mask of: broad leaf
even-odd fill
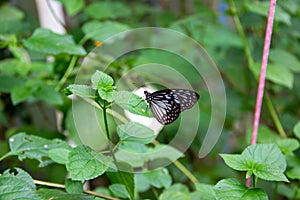
[[[13,88],[11,92],[11,97],[13,105],[15,105],[19,104],[19,103],[24,101],[30,97],[32,93],[31,92],[29,88],[23,86],[20,86]]]
[[[291,70],[292,71],[296,72],[300,72],[300,63],[296,56],[289,52],[285,50],[279,49],[273,49],[269,51],[271,52],[270,53],[269,58],[272,62],[275,65],[282,66]]]
[[[105,19],[110,18],[125,17],[130,15],[130,9],[124,4],[120,2],[103,1],[101,2],[94,3],[84,9],[85,14],[92,18],[97,19]]]
[[[74,41],[70,35],[61,35],[53,32],[47,29],[39,28],[34,31],[34,32],[32,36],[28,39],[24,40],[24,44],[28,49],[42,53],[53,55],[64,54],[62,53],[73,55],[85,55],[86,51],[81,46],[77,45],[76,45]]]
[[[148,106],[144,99],[130,92],[126,91],[119,91],[114,93],[114,99],[115,103],[124,109],[134,114],[150,117],[152,116],[152,115]]]
[[[9,140],[10,152],[7,154],[12,155],[17,155],[19,160],[21,160],[21,161],[26,158],[36,159],[40,162],[39,166],[43,166],[49,164],[50,160],[51,161],[48,155],[49,150],[60,148],[66,149],[70,149],[70,147],[66,142],[59,139],[53,139],[51,140],[32,135],[28,135],[24,133],[19,133],[17,134],[12,136]]]
[[[36,187],[31,176],[26,172],[19,168],[14,168],[16,169],[9,169],[5,171],[4,172],[0,178],[0,199],[25,199],[32,200],[39,199],[36,194]]]
[[[98,152],[94,151],[90,148],[86,146],[79,146],[71,150],[69,154],[68,161],[66,165],[67,169],[70,173],[72,179],[75,180],[89,180],[97,177],[103,174],[108,168],[111,162],[110,158],[103,155]]]
[[[295,126],[294,125],[293,131],[295,135],[299,140],[300,138],[300,122],[299,120]]]
[[[68,159],[68,155],[70,151],[70,149],[60,148],[57,148],[49,150],[48,155],[53,161],[59,163],[59,164],[63,164],[65,165],[67,163]]]
[[[286,160],[277,146],[273,144],[259,144],[253,145],[248,147],[243,151],[241,155],[235,155],[221,154],[221,156],[224,160],[227,165],[232,168],[236,170],[243,171],[247,171],[247,177],[251,175],[252,173],[258,177],[265,180],[274,181],[284,181],[289,182],[283,173],[286,168]]]
[[[134,122],[128,122],[130,123],[119,125],[117,128],[117,132],[119,136],[121,141],[135,142],[139,142],[145,144],[151,143],[154,140],[155,136],[153,130],[141,124]]]
[[[130,196],[127,190],[126,189],[125,185],[121,184],[113,184],[109,186],[109,189],[114,196],[119,197],[125,199],[130,198]]]
[[[65,7],[68,14],[72,16],[73,15],[74,15],[78,12],[84,8],[85,4],[84,0],[71,0],[73,1],[65,0],[57,0],[64,4]]]
[[[113,86],[114,82],[111,76],[108,75],[102,72],[97,70],[92,76],[91,78],[91,82],[95,85],[98,90],[98,93],[101,98],[109,102],[112,102],[113,100],[114,87]]]

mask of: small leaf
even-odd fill
[[[298,140],[291,138],[282,138],[278,140],[277,140],[276,144],[277,144],[283,154],[288,154],[296,150],[300,147]]]
[[[171,186],[172,180],[170,175],[167,169],[165,168],[164,168],[160,170],[154,170],[149,172],[145,172],[144,175],[146,179],[147,179],[150,184],[157,188],[169,188]]]
[[[277,84],[288,88],[292,88],[294,80],[293,74],[289,69],[284,66],[281,66],[269,64],[267,68],[266,78],[271,81]],[[257,76],[259,76],[260,72],[260,64],[256,63],[256,64],[250,66],[251,71]]]
[[[287,176],[291,179],[293,179],[300,180],[300,168],[299,167],[295,167],[291,169],[286,172]]]
[[[122,198],[130,198],[130,196],[126,189],[125,185],[121,184],[113,184],[109,186],[109,190],[111,191],[114,196]]]
[[[31,92],[29,88],[23,86],[19,86],[14,88],[13,88],[11,92],[11,97],[13,105],[17,105],[19,103],[24,101],[30,97],[31,96]]]
[[[179,191],[167,191],[163,192],[159,197],[159,200],[168,200],[175,199],[173,200],[177,199],[180,200],[178,199],[183,200],[191,200],[191,198],[186,194]]]
[[[95,197],[91,195],[79,194],[69,194],[57,189],[48,189],[42,188],[37,191],[37,193],[40,198],[40,199],[47,200],[53,199],[58,200],[94,200],[95,198]]]
[[[101,19],[114,18],[130,16],[130,10],[124,3],[118,2],[108,2],[102,1],[104,2],[100,2],[94,3],[87,7],[86,8],[84,11],[86,15],[92,18],[97,19]]]
[[[67,163],[68,159],[68,155],[70,151],[69,149],[61,148],[55,148],[57,149],[53,149],[49,150],[48,155],[52,160],[60,164],[64,164],[65,165]]]
[[[299,140],[300,138],[300,122],[299,120],[295,126],[294,125],[293,131],[295,135]]]
[[[68,161],[66,166],[73,180],[89,180],[99,176],[103,174],[108,168],[111,162],[110,158],[103,155],[98,152],[93,151],[92,149],[86,146],[79,146],[75,148],[69,153]]]
[[[39,28],[34,31],[34,32],[32,36],[28,39],[24,40],[24,44],[28,49],[42,53],[48,54],[55,55],[63,54],[64,53],[72,55],[85,55],[86,51],[81,46],[77,45],[76,45],[74,41],[70,35],[63,35],[57,34],[47,29]]]
[[[70,147],[66,142],[59,139],[53,139],[51,140],[32,135],[28,135],[24,133],[19,133],[17,134],[12,136],[9,140],[10,151],[9,154],[12,155],[17,155],[19,160],[21,160],[21,161],[26,158],[36,159],[40,162],[39,166],[43,166],[49,164],[48,162],[51,161],[48,157],[48,151],[52,149],[60,148],[69,149]]]
[[[152,116],[152,115],[149,108],[148,110],[148,106],[144,99],[130,92],[126,91],[119,91],[114,93],[114,99],[115,103],[124,109],[134,114],[150,117]]]
[[[96,91],[89,86],[86,85],[73,84],[69,85],[66,89],[67,90],[71,92],[71,93],[76,95],[80,97],[87,98],[95,98]]]
[[[106,172],[106,174],[112,182],[112,183],[117,184],[117,183],[125,186],[125,188],[131,199],[134,199],[134,190],[135,192],[134,177],[133,170],[131,166],[129,164],[125,163],[118,162],[117,165],[118,170],[113,170]]]
[[[36,194],[36,187],[31,176],[26,172],[19,168],[14,168],[16,169],[9,169],[5,171],[4,172],[0,178],[0,199],[30,199],[37,200],[39,199]]]
[[[120,33],[130,29],[129,28],[127,25],[119,23],[120,22],[113,22],[107,21],[103,22],[95,21],[90,21],[86,23],[85,23],[83,27],[83,30],[86,35],[85,36],[85,37],[90,38],[96,41],[103,41],[117,34],[118,34],[121,36],[122,36],[122,34],[119,34]],[[124,33],[123,35],[124,37],[126,33]]]
[[[289,52],[285,50],[281,49],[271,49],[270,52],[269,58],[272,62],[275,65],[279,66],[283,66],[291,70],[292,71],[296,72],[300,72],[300,63],[296,56]]]
[[[155,136],[153,130],[141,124],[134,122],[128,122],[130,123],[119,125],[117,128],[117,132],[119,136],[121,141],[138,142],[145,144],[151,143],[154,140]]]
[[[66,191],[71,194],[81,194],[83,191],[83,183],[80,181],[74,181],[70,179],[67,179],[65,183]]]
[[[220,154],[220,155],[224,160],[226,164],[227,165],[233,169],[240,171],[244,171],[249,169],[249,167],[251,164],[249,160],[243,156],[241,155],[235,154],[237,155],[231,154]],[[248,162],[250,163],[247,163]]]
[[[91,78],[91,82],[99,89],[111,89],[111,86],[113,86],[114,82],[112,77],[102,72],[97,70],[92,76]]]
[[[65,0],[57,0],[64,4],[65,7],[68,14],[72,16],[76,14],[78,12],[84,8],[84,2],[85,4],[84,0],[71,0],[73,1]]]

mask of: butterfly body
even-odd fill
[[[200,95],[193,91],[184,89],[164,89],[151,93],[147,91],[143,91],[146,97],[145,99],[149,105],[150,109],[154,116],[160,123],[164,125],[169,124],[176,120],[179,116],[179,114],[185,110],[192,108],[194,104],[198,101]]]

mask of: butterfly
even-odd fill
[[[184,89],[164,89],[162,90],[156,91],[152,93],[149,92],[145,90],[144,93],[146,98],[145,99],[149,105],[150,108],[153,115],[161,124],[166,125],[174,122],[179,116],[182,111],[192,108],[194,104],[198,101],[199,97],[200,97],[199,94],[193,91]]]

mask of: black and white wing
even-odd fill
[[[193,91],[184,89],[172,89],[172,90],[174,97],[180,105],[181,111],[181,112],[188,109],[192,108],[198,100],[199,98],[199,94]]]

